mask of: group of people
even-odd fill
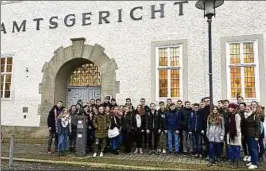
[[[111,152],[118,155],[122,148],[125,153],[144,154],[144,149],[148,148],[148,154],[160,154],[193,155],[196,157],[207,157],[209,161],[208,165],[221,164],[221,158],[224,158],[232,162],[232,166],[239,167],[239,162],[241,158],[241,148],[243,148],[244,155],[243,159],[249,169],[256,169],[258,166],[258,161],[263,159],[265,153],[264,108],[255,101],[249,104],[245,103],[242,97],[237,97],[237,103],[230,103],[229,100],[222,100],[218,101],[217,106],[211,106],[209,97],[204,97],[200,103],[183,102],[179,99],[175,104],[171,99],[159,102],[159,107],[157,108],[155,103],[151,103],[149,106],[145,104],[145,100],[143,97],[135,109],[130,98],[127,97],[125,105],[117,105],[115,98],[110,101],[106,98],[102,103],[100,99],[92,99],[84,105],[80,99],[76,105],[72,105],[69,110],[63,107],[63,103],[60,101],[50,110],[47,121],[49,130],[48,153],[51,153],[51,147],[53,138],[55,138],[55,150],[60,155],[64,155],[68,146],[70,152],[76,152],[77,124],[77,118],[80,114],[86,117],[87,133],[87,152],[92,153],[95,158],[98,154],[101,158],[105,152]]]

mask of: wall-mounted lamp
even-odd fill
[[[30,69],[26,68],[26,72],[29,72],[29,70]]]

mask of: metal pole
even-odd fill
[[[14,152],[14,135],[11,135],[10,141],[10,145],[9,158],[9,165],[10,167],[13,166],[13,162]]]
[[[2,134],[2,129],[1,114],[1,109],[2,111],[1,104],[1,100],[2,96],[0,92],[0,131]],[[0,143],[0,171],[1,171],[1,164],[2,150],[2,143]],[[0,90],[2,90],[1,83],[1,78],[0,81]],[[0,77],[1,75],[1,68],[0,70]],[[1,61],[0,59],[0,63],[1,65]]]
[[[212,69],[212,34],[211,30],[212,31],[211,29],[212,25],[211,27],[212,19],[212,15],[206,17],[208,17],[207,23],[208,21],[208,30],[209,46],[209,85],[210,101],[210,110],[212,109],[213,103],[213,85],[212,74],[213,76]]]

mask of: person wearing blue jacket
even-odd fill
[[[179,135],[180,127],[179,129],[180,124],[181,123],[179,123],[181,119],[180,120],[181,115],[180,114],[179,116],[174,103],[171,103],[170,106],[170,110],[167,112],[166,117],[166,128],[168,135],[168,150],[170,154],[172,153],[173,143],[173,139],[174,137],[175,148],[175,152],[178,153],[179,151]]]
[[[193,104],[193,111],[191,111],[190,116],[188,118],[188,126],[189,136],[192,136],[193,154],[197,157],[202,157],[202,136],[201,132],[202,128],[202,125],[201,120],[202,122],[201,116],[199,112],[199,107],[200,107],[198,103],[194,103],[196,104]]]

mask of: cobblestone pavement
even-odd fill
[[[182,164],[186,166],[181,168],[191,168],[188,166],[192,166],[192,165],[201,167],[205,168],[207,163],[207,161],[202,159],[191,157],[193,156],[189,156],[177,155],[179,156],[171,155],[148,155],[146,150],[146,154],[142,155],[126,154],[120,153],[119,155],[115,155],[108,153],[104,154],[103,160],[102,158],[101,160],[98,156],[96,160],[92,158],[92,154],[90,154],[84,157],[76,157],[72,154],[68,154],[68,156],[77,161],[81,160],[86,161],[91,161],[89,162],[96,161],[94,162],[117,161],[121,161],[118,163],[123,163],[128,164],[132,163],[137,163],[141,164],[146,162],[149,163],[153,163],[152,165],[162,166],[160,165],[163,163],[167,165],[175,165]],[[16,145],[15,143],[14,157],[18,157],[23,158],[25,153],[25,158],[27,153],[27,155],[41,156],[41,158],[48,158],[46,159],[52,158],[56,159],[57,158],[56,154],[47,154],[47,148],[45,144],[21,144],[17,143]],[[6,156],[7,158],[7,154],[9,151],[9,144],[3,142],[2,147],[2,151]],[[226,169],[231,169],[231,164],[225,161],[223,161],[223,168]],[[266,162],[264,161],[259,163],[259,168],[264,169],[266,170]],[[242,169],[246,168],[245,163],[241,161],[240,165]]]
[[[96,168],[92,168],[94,169],[84,166],[76,166],[66,165],[60,164],[62,165],[56,164],[52,164],[38,163],[20,162],[15,161],[12,167],[9,167],[9,165],[7,161],[2,161],[1,164],[1,170],[5,171],[12,170],[47,170],[74,170],[72,171],[81,170],[97,170]],[[98,170],[100,170],[99,168]],[[103,170],[102,168],[101,170]]]
[[[148,155],[147,152],[148,154],[147,150],[145,155],[145,153],[142,155],[136,155],[132,153],[130,154],[125,154],[121,153],[118,155],[116,155],[108,153],[104,154],[104,158],[109,158],[121,160],[133,160],[138,161],[138,160],[142,161],[161,162],[184,163],[182,164],[207,164],[207,161],[201,159],[195,158],[191,156],[186,156],[188,157],[181,155],[178,156],[174,155]],[[24,153],[31,154],[48,155],[47,153],[47,149],[46,145],[42,144],[15,144],[14,154],[15,153]],[[2,152],[4,153],[8,153],[9,151],[9,144],[5,143],[3,144],[2,145]],[[88,154],[88,155],[83,158],[92,158],[92,154]],[[73,154],[69,154],[67,155],[75,157],[74,156]]]

